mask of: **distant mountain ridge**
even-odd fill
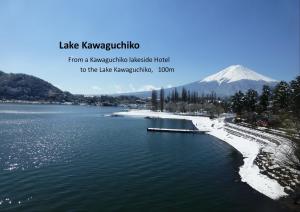
[[[254,89],[260,93],[263,85],[275,86],[278,81],[275,80],[260,74],[250,69],[240,65],[232,65],[220,71],[201,80],[180,86],[165,89],[165,96],[170,95],[175,88],[180,92],[183,87],[192,92],[196,92],[200,95],[210,94],[213,92],[220,97],[225,97],[230,96],[239,90],[243,92],[247,91],[249,89]],[[37,77],[24,74],[5,73],[0,70],[0,100],[15,100],[38,101],[44,100],[45,101],[56,101],[61,102],[70,101],[74,101],[77,97],[68,92],[64,92],[51,84]],[[142,98],[146,98],[151,96],[151,91],[144,91],[140,92],[135,92],[119,94],[115,94],[114,96],[136,96]]]
[[[199,95],[204,94],[210,94],[214,91],[218,97],[225,97],[230,96],[239,91],[245,92],[249,89],[253,89],[260,93],[262,89],[263,85],[275,86],[278,81],[268,77],[260,74],[252,70],[241,65],[232,65],[224,69],[199,81],[194,82],[180,86],[164,89],[167,96],[174,89],[182,90],[183,87],[188,90],[192,92],[198,92]],[[151,96],[151,91],[145,91],[143,92],[138,92],[134,93],[122,94],[123,95],[134,95],[143,98]]]
[[[39,78],[30,75],[22,74],[18,74],[10,73],[8,74],[0,70],[0,100],[17,100],[38,101],[42,100],[49,101],[63,101],[72,98],[72,94],[62,91],[58,88],[47,82]]]

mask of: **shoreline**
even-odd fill
[[[257,159],[261,151],[265,149],[272,153],[275,161],[282,161],[284,154],[278,150],[282,148],[287,148],[289,145],[287,141],[279,145],[262,138],[259,139],[239,136],[236,134],[229,133],[231,129],[225,123],[224,118],[220,118],[212,120],[207,117],[177,115],[165,112],[157,112],[146,110],[132,110],[124,112],[115,112],[113,115],[137,117],[146,118],[144,117],[170,119],[180,119],[192,121],[193,125],[199,130],[204,130],[209,131],[207,134],[215,137],[225,142],[242,154],[243,158],[243,165],[239,167],[239,173],[242,182],[244,182],[257,191],[274,200],[277,200],[288,195],[286,187],[280,184],[276,178],[271,179],[268,175],[262,174],[263,170],[257,164]]]

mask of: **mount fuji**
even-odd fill
[[[210,94],[213,92],[215,92],[217,96],[222,97],[230,96],[239,91],[245,92],[249,89],[253,89],[260,93],[262,89],[263,85],[268,85],[271,87],[275,86],[278,81],[260,74],[252,70],[241,65],[232,65],[222,70],[199,81],[194,82],[180,86],[176,87],[170,88],[165,89],[165,95],[169,95],[171,91],[175,88],[180,92],[183,87],[188,90],[192,92],[198,92],[198,94]],[[151,91],[145,91],[143,92],[129,93],[124,95],[134,95],[140,97],[151,97]]]
[[[230,83],[242,80],[260,81],[269,82],[276,82],[276,80],[270,78],[257,73],[254,71],[241,65],[233,65],[224,69],[217,73],[207,77],[200,81],[201,82],[214,82],[214,81],[218,82],[218,84],[226,83]]]

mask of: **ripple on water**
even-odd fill
[[[232,211],[245,211],[249,208],[257,211],[255,205],[267,205],[276,207],[273,202],[254,192],[246,184],[235,180],[240,177],[236,171],[238,165],[234,166],[234,159],[230,153],[235,150],[222,142],[205,135],[161,134],[147,133],[146,127],[165,127],[173,128],[190,125],[184,121],[117,118],[102,116],[110,112],[94,107],[87,107],[27,106],[16,106],[20,111],[32,109],[52,111],[48,108],[70,111],[62,114],[54,113],[34,113],[0,114],[0,210],[25,211],[95,211],[112,210],[129,211],[134,210],[173,211],[189,209],[195,211],[221,211],[225,209]]]
[[[64,126],[61,128],[56,127],[58,123],[47,123],[47,121],[42,119],[35,119],[31,120],[21,121],[20,120],[11,122],[7,121],[3,121],[0,123],[1,129],[1,139],[0,148],[7,151],[0,151],[0,164],[3,170],[10,171],[21,169],[22,170],[30,168],[36,168],[58,161],[69,161],[68,154],[71,150],[72,143],[79,135],[79,131],[73,128],[68,128]],[[15,122],[19,124],[14,125]]]

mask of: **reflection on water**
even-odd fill
[[[241,155],[225,143],[207,135],[171,133],[147,133],[147,127],[185,128],[194,128],[190,121],[176,120],[144,119],[106,116],[119,108],[108,108],[73,106],[35,105],[18,105],[0,104],[0,210],[45,211],[72,211],[76,210],[93,211],[140,211],[144,210],[159,211],[189,210],[194,211],[281,211],[281,206],[250,188],[247,184],[241,182],[238,173],[238,168],[242,162]]]

